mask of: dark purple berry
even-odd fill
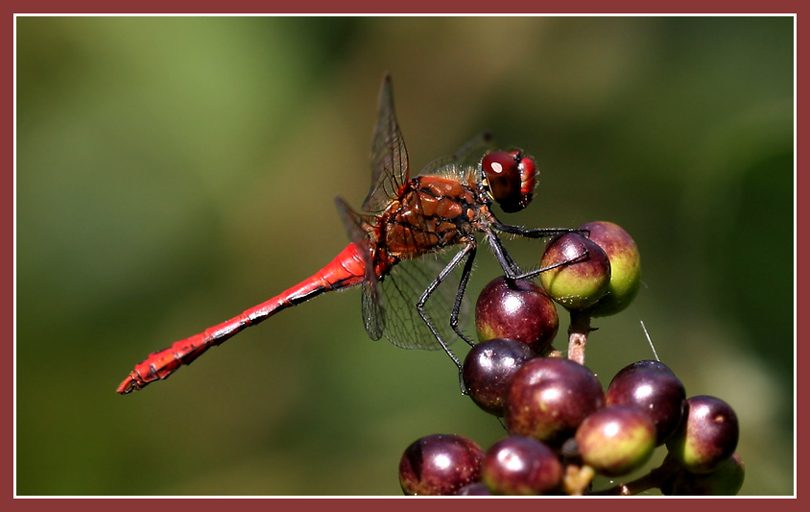
[[[628,373],[643,369],[653,369],[668,372],[674,374],[674,372],[665,364],[656,360],[639,360],[628,365],[620,370],[616,375],[614,379],[624,375]]]
[[[540,286],[529,280],[510,281],[503,277],[498,277],[489,283],[482,291],[477,300],[475,311],[475,323],[478,336],[481,341],[497,338],[507,338],[520,341],[531,346],[538,355],[552,343],[558,329],[558,315],[554,303]]]
[[[671,370],[662,363],[655,361],[640,361],[622,369],[612,380],[606,393],[606,402],[608,406],[620,405],[636,407],[646,413],[653,423],[656,429],[656,446],[663,444],[669,436],[673,433],[680,423],[686,395],[684,386]]]
[[[666,482],[661,486],[661,490],[664,495],[736,495],[741,488],[745,477],[745,471],[742,459],[735,453],[732,457],[721,463],[714,471],[704,474],[693,474],[681,468]]]
[[[575,436],[579,449],[579,453],[584,463],[593,468],[596,472],[606,476],[618,476],[625,475],[645,464],[650,459],[655,447],[655,429],[648,416],[638,409],[631,407],[616,406],[602,409],[587,417],[578,428]]]
[[[738,419],[733,409],[721,399],[709,396],[702,395],[688,398],[685,403],[684,416],[678,429],[667,439],[666,444],[670,454],[683,468],[692,473],[709,473],[732,456],[736,448],[739,437]]]
[[[563,468],[556,454],[545,444],[532,438],[515,436],[503,439],[494,444],[486,453],[482,471],[482,481],[493,494],[510,495],[529,495],[548,494],[558,490],[562,482]]]
[[[540,274],[540,280],[549,297],[570,310],[583,310],[593,305],[607,293],[610,281],[611,271],[608,257],[599,245],[578,233],[572,232],[556,238],[549,242],[541,260],[541,266],[546,267],[557,264],[561,265]]]
[[[405,451],[401,459],[399,469],[399,478],[403,492],[407,495],[450,495],[469,484],[480,480],[481,469],[484,453],[478,444],[464,436],[437,434],[424,437],[411,444]]]
[[[604,405],[604,394],[597,378],[589,369],[575,362],[566,359],[552,358],[537,358],[525,363],[515,374],[509,387],[505,411],[505,418],[508,431],[514,435],[530,436],[553,445],[559,445],[573,435],[582,421]]]
[[[463,365],[463,380],[470,396],[475,403],[485,411],[498,416],[504,416],[504,404],[509,382],[516,371],[527,361],[536,356],[530,347],[524,343],[510,339],[496,338],[479,343],[468,352]]]
[[[639,289],[641,281],[641,272],[640,253],[634,241],[626,231],[614,223],[602,221],[586,223],[577,229],[589,230],[588,238],[597,244],[603,249],[610,261],[611,274],[607,292],[597,303],[588,310],[591,316],[605,316],[612,315],[621,311],[629,305],[635,297]]]

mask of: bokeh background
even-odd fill
[[[645,324],[660,356],[683,379],[689,395],[711,394],[729,401],[741,419],[740,454],[748,472],[742,494],[781,495],[794,493],[794,302],[793,19],[788,17],[339,17],[27,17],[17,18],[17,199],[16,466],[18,495],[396,495],[398,458],[411,441],[434,432],[469,435],[486,448],[505,434],[500,424],[459,394],[455,369],[442,353],[406,351],[364,335],[357,289],[327,296],[285,312],[218,347],[168,380],[126,397],[115,395],[115,387],[144,356],[277,294],[327,263],[348,242],[332,201],[338,193],[358,208],[369,187],[368,157],[380,80],[385,70],[393,75],[399,118],[415,172],[434,158],[450,154],[469,137],[487,128],[505,145],[519,145],[537,158],[542,172],[533,205],[501,220],[535,227],[574,226],[596,219],[618,222],[633,235],[643,254],[644,285],[634,304],[619,316],[597,320],[586,361],[606,385],[620,367],[653,356],[640,322]],[[470,296],[499,273],[487,248],[480,252]],[[542,244],[516,241],[509,246],[523,266],[536,265]]]

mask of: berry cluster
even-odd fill
[[[606,222],[593,222],[549,242],[540,264],[553,269],[540,274],[541,287],[530,281],[511,281],[502,277],[493,280],[480,294],[475,308],[475,323],[480,342],[469,351],[463,366],[463,380],[471,399],[484,411],[502,418],[509,435],[484,451],[476,442],[459,435],[429,435],[409,445],[400,461],[399,476],[403,493],[428,495],[635,494],[655,487],[668,495],[737,494],[744,479],[743,463],[735,451],[739,435],[738,420],[733,410],[725,401],[709,396],[687,397],[683,384],[666,364],[652,360],[634,362],[617,373],[605,390],[583,361],[591,317],[615,314],[626,308],[638,291],[640,280],[640,255],[631,237],[619,226]],[[657,446],[665,446],[668,452],[661,465],[640,478],[605,489],[593,490],[594,476],[623,477],[647,464]],[[567,359],[552,347],[559,323],[555,302],[564,306],[571,316]]]

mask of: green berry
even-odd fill
[[[684,468],[691,473],[708,473],[713,471],[723,462],[730,458],[736,449],[739,437],[738,419],[733,409],[721,399],[709,396],[702,395],[686,399],[684,417],[679,427],[665,442],[670,455]]]
[[[623,406],[615,406],[602,409],[586,418],[578,428],[575,436],[583,462],[604,476],[618,476],[625,475],[638,468],[649,460],[655,448],[656,432],[654,425],[647,415],[639,409]]]
[[[555,301],[570,310],[583,310],[593,305],[607,293],[611,274],[610,262],[605,252],[599,245],[578,233],[572,232],[556,238],[549,242],[541,260],[541,267],[558,266],[540,274],[541,283],[550,297]]]
[[[601,247],[609,258],[611,271],[607,292],[596,304],[589,309],[590,315],[596,317],[613,315],[623,310],[630,304],[637,294],[641,281],[641,270],[640,253],[634,241],[626,231],[614,223],[602,221],[585,223],[577,229],[589,231],[588,238]]]

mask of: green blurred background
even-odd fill
[[[639,322],[644,321],[661,357],[683,379],[689,395],[718,395],[735,407],[741,422],[740,452],[748,474],[741,494],[793,494],[794,313],[793,18],[732,17],[215,18],[17,17],[17,265],[16,414],[18,495],[263,495],[400,494],[396,471],[401,453],[413,440],[436,432],[470,436],[486,448],[505,434],[499,422],[459,395],[456,372],[442,353],[406,351],[364,335],[358,290],[329,295],[275,317],[218,348],[168,380],[126,397],[115,395],[115,387],[144,356],[267,299],[319,269],[348,242],[332,202],[338,193],[358,208],[369,187],[368,157],[381,76],[392,72],[399,118],[415,172],[431,160],[451,153],[479,130],[490,129],[502,144],[521,146],[536,157],[542,172],[535,201],[526,211],[501,219],[524,226],[573,226],[596,219],[618,222],[634,236],[643,256],[644,286],[632,307],[616,317],[597,320],[586,361],[605,384],[625,364],[653,356]],[[471,296],[499,272],[487,248],[479,255]],[[535,242],[513,241],[510,246],[524,266],[536,265],[543,246]]]

